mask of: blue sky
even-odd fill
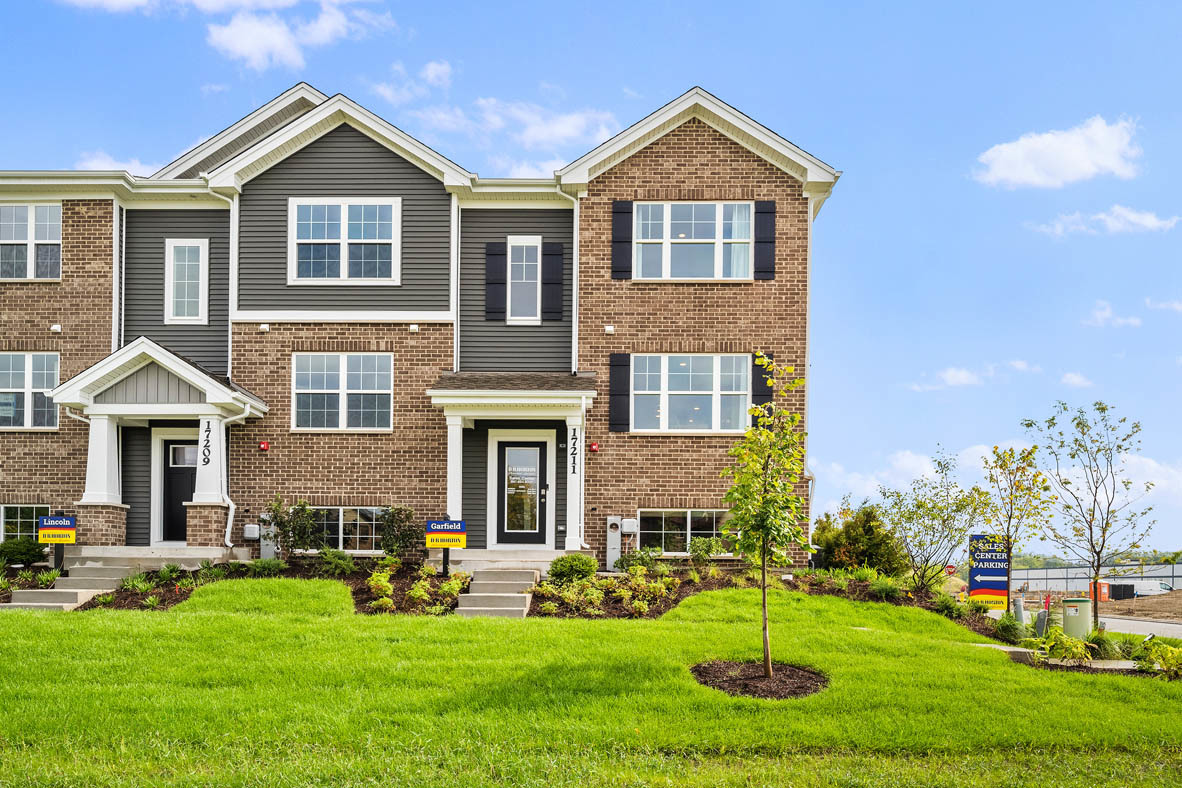
[[[846,173],[814,226],[810,450],[821,508],[850,492],[857,498],[926,470],[925,459],[942,444],[973,471],[982,446],[1024,439],[1019,420],[1048,415],[1055,399],[1079,405],[1101,398],[1143,424],[1144,452],[1132,462],[1136,478],[1156,480],[1154,548],[1182,548],[1182,451],[1178,409],[1182,383],[1182,268],[1179,263],[1182,106],[1177,100],[1182,7],[1166,5],[1032,4],[847,4],[830,10],[813,4],[598,3],[584,11],[569,4],[302,2],[295,0],[63,0],[6,7],[8,60],[37,65],[8,83],[9,122],[0,127],[0,169],[129,168],[149,171],[303,79],[329,94],[343,92],[483,176],[545,174],[694,85],[700,85]]]

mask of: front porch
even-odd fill
[[[230,557],[229,535],[236,507],[228,495],[226,432],[230,424],[267,413],[263,401],[142,336],[53,390],[53,396],[69,417],[88,423],[89,434],[85,486],[82,498],[77,502],[79,550],[120,550],[119,558],[136,558],[135,551],[143,551],[145,560],[165,555],[178,560],[200,554],[216,561]]]

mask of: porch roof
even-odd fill
[[[427,394],[465,392],[469,393],[492,392],[515,392],[523,394],[543,392],[547,393],[558,392],[584,395],[592,398],[596,395],[595,372],[570,373],[560,372],[450,372],[442,374],[429,390]]]

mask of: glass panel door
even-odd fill
[[[498,509],[497,543],[545,544],[547,532],[547,514],[548,474],[545,442],[501,442],[498,454],[498,476],[501,486]]]

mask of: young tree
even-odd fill
[[[763,656],[765,677],[772,678],[767,599],[767,565],[787,562],[789,548],[794,545],[810,551],[803,527],[804,501],[798,490],[803,474],[805,434],[799,429],[801,417],[788,406],[789,393],[803,385],[803,380],[793,378],[793,367],[779,365],[759,352],[755,362],[766,371],[773,394],[770,403],[751,406],[749,413],[756,421],[728,452],[735,464],[723,470],[722,477],[731,479],[731,486],[723,498],[730,507],[731,518],[723,525],[724,535],[737,551],[747,555],[759,555],[761,573]]]
[[[922,476],[914,480],[908,489],[900,491],[880,486],[883,504],[880,514],[902,545],[909,566],[913,588],[917,591],[931,591],[944,576],[944,570],[955,553],[965,548],[969,534],[981,518],[984,507],[985,492],[976,486],[965,491],[953,478],[956,466],[955,458],[940,453],[933,460],[935,471],[933,476]]]
[[[1045,475],[1036,467],[1037,447],[1016,450],[1012,448],[1002,449],[994,445],[991,455],[983,458],[988,497],[983,517],[987,532],[993,541],[1003,546],[1010,572],[1006,574],[1006,611],[1010,610],[1011,579],[1015,549],[1031,536],[1046,527],[1054,499]]]
[[[1139,508],[1138,503],[1152,488],[1152,482],[1136,483],[1130,478],[1127,462],[1130,455],[1140,451],[1140,423],[1114,417],[1111,407],[1101,401],[1093,403],[1091,411],[1082,406],[1073,410],[1061,400],[1055,405],[1051,416],[1043,421],[1028,419],[1021,423],[1040,443],[1046,474],[1057,496],[1056,509],[1058,517],[1050,521],[1044,529],[1044,537],[1089,567],[1092,592],[1093,627],[1099,627],[1098,590],[1103,568],[1139,549],[1152,527],[1153,520],[1143,524],[1153,507]]]

